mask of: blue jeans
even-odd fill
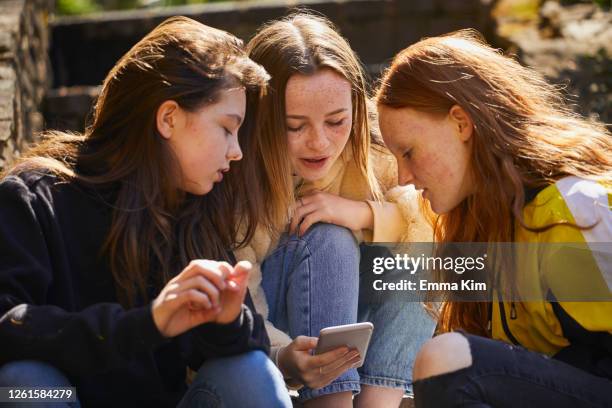
[[[238,407],[251,408],[268,407],[291,408],[292,404],[280,372],[266,354],[260,351],[251,352],[230,357],[219,358],[206,361],[199,370],[197,375],[177,408],[229,408]]]
[[[301,401],[328,394],[348,391],[359,393],[361,384],[393,388],[402,388],[407,392],[412,392],[411,377],[413,363],[420,346],[432,336],[435,324],[426,314],[420,303],[398,301],[390,299],[374,303],[359,297],[359,282],[371,272],[366,264],[360,269],[361,251],[356,239],[348,229],[334,225],[321,223],[313,225],[302,237],[283,235],[277,247],[262,264],[262,284],[269,306],[269,320],[278,328],[286,332],[293,338],[302,335],[317,337],[323,327],[354,323],[358,321],[371,321],[374,325],[373,335],[364,364],[361,368],[348,370],[327,386],[316,390],[305,387],[299,391]]]
[[[73,386],[62,372],[49,364],[38,361],[28,360],[20,360],[4,364],[0,368],[0,387],[70,387]],[[0,403],[1,407],[22,407],[25,405],[30,405],[39,408],[58,408],[71,407],[80,408],[81,404],[77,401],[75,402],[45,402],[27,403],[21,402],[7,403]]]
[[[279,371],[264,353],[260,351],[254,351],[234,356],[208,360],[201,366],[194,380],[180,402],[178,408],[204,407],[208,408],[235,407],[273,407],[290,408],[292,405],[281,375]],[[8,363],[0,367],[0,386],[72,386],[66,377],[57,369],[49,364],[38,361],[23,360]],[[81,407],[78,402],[74,403],[35,403],[36,407],[46,408]],[[17,403],[13,405],[0,404],[4,406],[24,406]]]

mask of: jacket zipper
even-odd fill
[[[502,326],[505,333],[512,343],[516,345],[520,345],[520,344],[516,338],[515,338],[511,332],[507,323],[504,305],[502,301],[498,301],[499,306],[500,310]],[[514,302],[512,302],[512,307],[514,310],[514,319],[516,319],[516,311],[514,308]]]

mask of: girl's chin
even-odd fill
[[[312,171],[308,170],[310,171],[300,171],[298,172],[298,176],[305,180],[305,181],[314,182],[319,180],[325,177],[327,173],[327,171]]]
[[[207,182],[199,184],[194,183],[190,183],[189,185],[182,189],[186,193],[198,196],[203,196],[209,193],[213,188],[215,184],[214,182]]]
[[[442,204],[435,201],[430,201],[432,200],[427,199],[433,212],[437,214],[438,215],[444,215],[450,213],[453,209],[457,207],[457,205],[454,206],[443,203]]]
[[[326,165],[318,169],[312,169],[305,166],[299,166],[297,173],[297,175],[307,181],[313,182],[319,180],[323,178],[328,174],[330,166],[326,164]]]

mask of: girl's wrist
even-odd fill
[[[273,360],[276,366],[279,370],[283,376],[283,378],[288,379],[289,377],[281,362],[281,352],[287,347],[285,346],[281,346],[276,349],[273,358]]]
[[[280,351],[282,348],[282,346],[277,348],[272,348],[272,360],[279,370],[280,370],[280,368],[278,358]]]
[[[277,349],[274,359],[275,364],[281,373],[286,384],[290,389],[297,390],[303,387],[303,383],[299,380],[295,378],[288,374],[286,369],[282,368],[283,364],[283,359],[280,353],[286,350],[287,346],[282,346]]]
[[[359,202],[360,206],[361,220],[362,228],[360,229],[365,229],[372,230],[374,226],[374,217],[372,209],[369,204],[365,201]]]

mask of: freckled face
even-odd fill
[[[417,190],[421,190],[424,198],[430,201],[432,209],[439,214],[447,213],[461,203],[473,190],[473,182],[469,170],[471,140],[463,141],[457,134],[456,125],[449,116],[437,116],[408,108],[397,109],[384,106],[378,106],[381,132],[385,143],[397,160],[398,168],[398,179],[400,185],[413,184]]]
[[[324,177],[341,154],[349,138],[352,127],[352,110],[351,85],[346,79],[331,69],[322,69],[311,75],[294,74],[288,81],[285,95],[286,117],[289,157],[295,173],[308,181],[315,181]]]

